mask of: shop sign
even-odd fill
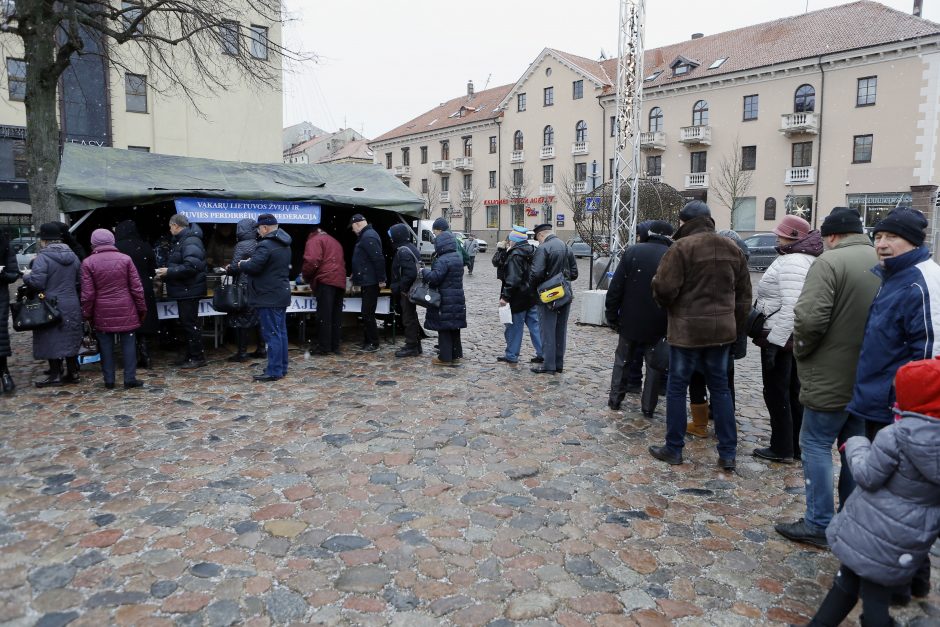
[[[530,217],[537,217],[539,214],[539,210],[531,207],[526,207],[526,215]]]
[[[556,217],[556,226],[561,227],[565,226],[565,215],[563,214],[557,214]]]
[[[180,198],[175,200],[176,210],[195,223],[236,223],[243,219],[256,219],[261,213],[272,213],[280,224],[320,224],[321,206],[315,203],[298,201],[294,202],[255,200],[241,200],[210,198]]]
[[[515,198],[505,199],[505,198],[485,200],[483,202],[483,206],[514,204],[543,204],[555,202],[555,196],[539,196],[541,197],[521,198]]]

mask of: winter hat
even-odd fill
[[[39,229],[39,239],[45,241],[60,241],[62,238],[61,228],[54,222],[49,222],[41,225]]]
[[[278,224],[277,220],[275,216],[269,213],[265,213],[259,215],[256,221],[258,226],[277,226]]]
[[[642,243],[647,241],[649,236],[649,230],[652,220],[648,220],[638,223],[636,226],[636,238],[638,242]]]
[[[538,225],[534,227],[533,231],[537,234],[543,231],[552,230],[553,226],[549,223],[544,223]]]
[[[856,210],[846,207],[835,207],[825,219],[820,229],[821,235],[826,236],[836,234],[844,234],[851,233],[862,234],[864,231],[860,215]]]
[[[897,370],[895,381],[896,396],[898,408],[902,411],[909,411],[927,415],[940,419],[940,357],[932,359],[909,362]]]
[[[929,224],[921,211],[902,206],[894,209],[872,229],[872,233],[885,232],[897,234],[915,246],[919,247],[923,244],[926,237],[925,229]]]
[[[679,217],[684,223],[698,217],[710,217],[711,213],[709,208],[705,202],[698,200],[693,200],[685,205],[680,212]]]
[[[361,214],[356,213],[352,216],[348,225],[350,227],[355,223],[359,222],[364,221],[366,220],[364,216]]]
[[[445,218],[441,217],[436,219],[435,219],[432,225],[432,230],[436,230],[445,231],[449,230],[449,224]]]
[[[113,233],[106,229],[96,229],[91,236],[91,242],[92,248],[97,248],[103,246],[115,245],[115,238]]]
[[[811,228],[810,224],[804,219],[792,214],[789,214],[784,216],[778,225],[774,228],[773,233],[781,237],[797,240],[803,238],[810,232]]]
[[[656,234],[666,236],[671,236],[674,234],[675,230],[672,224],[663,220],[653,220],[649,222],[648,229],[648,234]]]
[[[513,225],[512,230],[508,235],[508,239],[513,242],[518,243],[524,242],[528,240],[527,233],[525,227],[521,226]]]

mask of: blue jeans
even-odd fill
[[[805,484],[806,508],[805,521],[808,526],[817,530],[823,530],[827,527],[834,515],[832,445],[837,442],[840,446],[850,437],[864,434],[864,421],[860,418],[844,412],[821,412],[804,406],[803,421],[799,438],[802,451],[802,461]],[[844,456],[840,452],[841,468],[838,488],[840,509],[854,488],[855,484]]]
[[[721,459],[733,460],[736,456],[737,433],[732,400],[727,376],[730,345],[690,349],[671,346],[667,394],[666,420],[667,424],[666,447],[670,453],[680,455],[684,446],[687,423],[686,398],[692,374],[698,369],[704,373],[711,402],[711,407],[718,444],[717,449]]]
[[[512,314],[512,324],[505,326],[504,334],[506,342],[505,358],[511,362],[518,361],[525,328],[528,327],[531,341],[538,357],[542,357],[542,343],[540,335],[540,327],[538,317],[538,311],[536,306],[532,306],[530,309]]]
[[[106,383],[114,383],[116,374],[115,349],[115,341],[118,336],[120,337],[122,351],[124,374],[124,382],[129,383],[136,380],[137,355],[136,350],[136,332],[115,333],[98,331],[96,335],[98,340],[103,378]]]
[[[262,337],[267,346],[267,355],[268,363],[264,374],[268,376],[285,377],[288,367],[288,346],[285,308],[257,307]]]

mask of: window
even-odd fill
[[[266,60],[268,57],[268,28],[257,25],[251,25],[249,29],[249,52],[253,58]]]
[[[587,142],[587,124],[583,120],[579,120],[576,125],[575,130],[575,142]]]
[[[707,101],[702,100],[698,100],[693,107],[692,122],[692,126],[707,126],[709,122],[708,117],[709,110]]]
[[[615,159],[610,157],[609,162],[609,177],[612,181],[613,180],[615,173]]]
[[[386,168],[391,170],[392,166],[392,154],[392,152],[385,153]]]
[[[543,146],[553,146],[554,142],[554,133],[553,128],[550,124],[544,128],[543,133]]]
[[[854,136],[853,163],[867,163],[871,162],[872,157],[873,135],[870,134],[866,135],[860,135]]]
[[[609,127],[610,131],[610,137],[616,137],[616,116],[610,116]]]
[[[650,82],[655,80],[663,73],[662,70],[658,70],[644,78],[644,82]]]
[[[647,176],[661,176],[662,168],[662,156],[647,156],[647,173],[646,171]]]
[[[449,140],[444,140],[440,142],[441,148],[441,160],[449,160]]]
[[[580,163],[575,163],[575,182],[585,182],[587,177],[586,175],[587,171],[587,164],[584,162]]]
[[[813,141],[805,142],[794,143],[792,147],[792,154],[791,167],[808,167],[812,166],[812,155]]]
[[[428,151],[427,146],[421,146],[419,150],[420,150],[420,160],[421,164],[426,164],[428,161]]]
[[[661,108],[655,107],[649,111],[649,132],[658,132],[662,131],[663,121],[663,114]]]
[[[517,111],[522,112],[526,110],[526,93],[521,93],[517,95]]]
[[[877,83],[877,76],[858,78],[857,87],[857,93],[856,106],[870,106],[874,105],[876,101]]]
[[[553,105],[554,98],[553,93],[553,87],[547,87],[542,91],[544,91],[543,98],[543,105],[547,107]]]
[[[523,150],[524,143],[523,138],[523,134],[521,130],[517,130],[514,134],[513,139],[513,151],[519,151]]]
[[[26,61],[21,59],[8,58],[7,61],[8,86],[9,100],[14,101],[24,101],[26,92]]]
[[[129,29],[134,22],[139,19],[142,13],[142,9],[141,7],[130,2],[125,1],[121,3],[121,9],[123,16],[124,28]],[[133,30],[133,35],[137,35],[142,33],[142,23],[138,23]]]
[[[486,206],[486,223],[488,229],[497,229],[499,224],[499,205]]]
[[[497,136],[489,136],[489,153],[494,155],[497,151]]]
[[[402,148],[402,166],[410,166],[410,148]]]
[[[511,204],[512,224],[516,225],[520,225],[524,224],[525,216],[524,208],[525,210],[524,204]]]
[[[707,151],[691,152],[691,173],[703,173],[707,172]]]
[[[712,70],[717,69],[727,60],[727,56],[722,58],[716,59],[708,68],[708,70]]]
[[[553,183],[553,165],[543,165],[543,184],[549,184]]]
[[[572,97],[574,100],[583,98],[583,80],[573,81],[572,88]]]
[[[472,174],[464,174],[463,177],[463,182],[462,180],[463,185],[462,190],[472,190]]]
[[[421,192],[427,194],[429,190],[428,179],[421,179]]]
[[[146,76],[133,74],[125,74],[126,110],[129,112],[134,112],[147,113],[147,91]]]
[[[523,183],[523,169],[519,168],[517,169],[513,169],[513,187],[522,187]]]
[[[496,171],[488,171],[488,185],[490,189],[496,189]]]
[[[805,84],[797,88],[794,98],[794,113],[807,112],[813,112],[815,108],[815,90],[811,85]]]
[[[747,96],[744,96],[743,115],[743,121],[749,121],[758,119],[758,111],[759,99],[758,95],[751,95]]]
[[[742,146],[741,163],[741,171],[752,171],[756,169],[756,146]]]
[[[239,55],[239,22],[230,20],[224,20],[219,28],[220,41],[223,53],[234,56]]]
[[[130,151],[144,152],[148,153],[150,152],[150,148],[145,146],[131,146],[129,145],[127,149]]]
[[[467,136],[462,138],[463,148],[463,157],[472,157],[472,136]]]
[[[449,192],[449,176],[442,176],[441,179],[441,191],[444,192]]]
[[[674,76],[678,76],[683,75],[689,72],[691,68],[688,64],[682,64],[676,66],[673,68]]]

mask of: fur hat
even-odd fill
[[[893,233],[900,236],[915,246],[919,247],[923,244],[926,237],[926,228],[929,224],[921,211],[902,206],[894,209],[873,228],[871,233],[886,232]]]
[[[60,228],[56,222],[49,222],[41,225],[39,229],[39,239],[45,241],[61,241],[62,237],[62,233]]]
[[[862,234],[864,230],[860,215],[857,211],[848,207],[835,207],[824,220],[820,230],[822,236],[851,233]]]
[[[272,214],[268,213],[264,213],[259,215],[256,221],[258,226],[277,226],[278,224],[276,217]]]
[[[940,419],[940,356],[932,359],[909,362],[897,370],[895,382],[897,405],[900,410],[920,413]]]
[[[113,233],[106,229],[97,229],[92,233],[90,241],[93,248],[97,248],[101,246],[115,245],[115,238]]]

